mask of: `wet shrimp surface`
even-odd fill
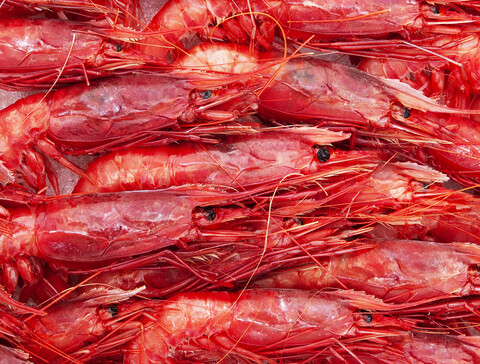
[[[0,4],[0,193],[0,333],[0,358],[9,363],[317,363],[372,362],[418,363],[480,363],[479,305],[480,279],[480,140],[477,61],[479,9],[467,2],[377,1],[342,4],[313,1],[176,0],[6,1]]]

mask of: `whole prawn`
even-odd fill
[[[57,19],[39,18],[28,19],[21,18],[17,19],[0,19],[0,87],[10,90],[24,89],[29,91],[37,89],[47,89],[54,85],[77,82],[83,80],[87,83],[92,79],[109,75],[120,75],[149,66],[155,68],[166,65],[166,61],[152,57],[146,56],[131,50],[120,40],[110,38],[109,33],[115,32],[114,28],[120,26],[110,24],[106,21],[77,22]]]
[[[78,85],[67,87],[45,95],[37,94],[29,96],[0,111],[0,118],[3,122],[0,127],[0,180],[1,184],[14,183],[17,171],[23,176],[27,183],[36,189],[42,189],[45,185],[45,166],[46,160],[34,147],[82,176],[84,172],[67,160],[60,152],[79,151],[83,154],[103,151],[114,146],[135,144],[140,145],[142,141],[155,139],[147,136],[152,132],[159,138],[163,135],[167,141],[189,138],[189,134],[180,130],[181,126],[198,120],[211,121],[222,121],[235,120],[240,112],[246,111],[256,106],[252,85],[243,84],[235,86],[229,84],[222,86],[190,78],[159,74],[157,75],[134,75],[100,81],[90,86]],[[49,173],[50,180],[56,181],[56,175]]]
[[[109,322],[106,318],[112,318],[115,314],[117,305],[140,292],[142,288],[132,291],[124,291],[100,287],[88,293],[67,301],[50,303],[48,308],[44,309],[45,316],[34,316],[18,318],[2,311],[2,317],[0,321],[0,333],[28,352],[33,354],[35,359],[51,362],[57,362],[62,359],[75,363],[80,363],[75,358],[80,350],[80,355],[93,355],[98,354],[99,348],[94,346],[109,333],[115,330],[116,326],[114,322]],[[138,333],[140,327],[124,325],[118,332],[117,345],[122,345]],[[96,349],[92,354],[87,350],[92,346]],[[115,347],[116,343],[108,343],[111,350]],[[102,311],[110,314],[101,314]]]
[[[105,266],[123,260],[119,265],[124,268],[164,259],[185,268],[189,266],[165,248],[176,247],[181,250],[189,250],[188,244],[195,242],[211,242],[215,247],[226,241],[255,244],[257,253],[266,244],[281,249],[291,240],[291,236],[282,237],[289,229],[282,223],[269,225],[264,211],[244,206],[227,206],[251,198],[253,191],[234,193],[217,192],[206,188],[187,186],[161,190],[82,195],[46,198],[37,205],[32,203],[27,207],[10,208],[8,217],[1,219],[1,241],[3,284],[10,293],[15,289],[20,275],[26,283],[33,284],[35,277],[32,257],[40,258],[65,269],[79,269],[85,263],[89,263],[91,268]],[[323,224],[312,224],[298,229],[298,234],[307,232],[313,229],[322,228]],[[330,221],[335,222],[339,217],[333,217]],[[326,229],[327,236],[333,231]],[[151,255],[146,257],[138,257],[145,254]],[[228,243],[224,250],[228,253]],[[266,240],[266,231],[270,232]],[[254,204],[258,209],[261,205]]]
[[[188,54],[176,61],[174,65],[188,72],[209,72],[226,75],[251,73],[267,78],[265,86],[260,93],[259,113],[265,117],[270,117],[278,121],[297,120],[297,121],[324,120],[339,121],[363,127],[369,125],[376,128],[406,130],[411,126],[397,125],[396,122],[405,123],[410,116],[410,109],[438,113],[456,114],[475,113],[478,111],[452,109],[438,103],[403,83],[393,80],[376,77],[346,65],[306,56],[289,58],[280,64],[279,60],[272,61],[274,54],[253,52],[246,47],[230,45],[202,44],[190,50]]]
[[[123,316],[128,317],[129,312],[144,312],[146,317],[142,320],[144,328],[144,336],[136,338],[129,343],[124,358],[124,363],[170,363],[185,360],[189,361],[216,362],[220,360],[234,361],[245,360],[257,362],[261,361],[272,363],[292,356],[302,357],[306,360],[315,357],[315,353],[327,347],[340,338],[358,336],[368,332],[377,335],[395,335],[395,329],[406,329],[414,323],[395,317],[393,311],[396,306],[387,304],[363,293],[351,291],[321,292],[311,292],[291,290],[259,290],[246,290],[240,293],[217,292],[195,293],[182,293],[162,302],[148,301],[131,304],[119,305],[118,320]]]
[[[365,292],[389,302],[411,302],[448,295],[457,296],[466,296],[478,293],[480,278],[477,267],[480,257],[480,246],[463,243],[442,244],[434,242],[406,240],[375,240],[363,240],[365,245],[370,245],[370,249],[360,250],[342,255],[332,255],[326,262],[324,267],[309,265],[286,271],[272,274],[253,283],[252,287],[307,289],[318,289],[341,286]]]
[[[289,175],[311,174],[322,172],[326,175],[342,168],[348,169],[349,165],[355,163],[355,168],[359,169],[363,164],[367,168],[375,163],[378,157],[375,153],[365,152],[344,152],[328,147],[332,143],[349,138],[349,134],[333,132],[326,129],[307,127],[294,128],[262,129],[250,135],[233,135],[222,138],[220,144],[204,146],[196,143],[184,143],[147,149],[139,148],[111,153],[99,158],[89,165],[85,173],[94,184],[85,179],[81,179],[74,188],[74,193],[99,191],[106,192],[141,189],[159,189],[174,185],[180,185],[192,183],[213,184],[220,186],[239,188],[246,188],[261,184],[269,184],[282,179]]]
[[[283,1],[260,0],[256,1],[234,0],[224,0],[213,3],[207,1],[193,2],[177,0],[170,0],[160,9],[145,29],[147,35],[139,47],[143,52],[163,57],[168,51],[167,45],[177,44],[193,31],[203,36],[243,44],[259,44],[268,50],[274,38],[277,25],[282,30],[282,34],[293,40],[301,42],[309,41],[308,46],[315,47],[316,42],[333,41],[351,41],[353,45],[360,43],[365,49],[376,41],[371,39],[386,38],[395,34],[407,40],[423,37],[427,34],[457,34],[462,31],[473,30],[478,20],[474,10],[468,12],[468,5],[462,8],[464,1],[442,1],[432,4],[420,1],[388,0],[378,2],[344,3],[313,1],[308,3],[293,0]]]

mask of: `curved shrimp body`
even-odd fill
[[[71,83],[85,79],[91,79],[113,74],[125,73],[134,69],[144,68],[146,64],[161,66],[163,61],[142,55],[137,52],[122,47],[121,42],[113,40],[109,40],[107,34],[111,27],[107,22],[77,22],[43,18],[41,19],[0,19],[0,87],[8,89],[48,89],[52,84]]]
[[[76,186],[74,192],[112,191],[146,189],[158,189],[170,186],[193,183],[212,184],[225,187],[242,188],[277,182],[289,175],[303,175],[323,172],[332,174],[354,163],[358,166],[368,159],[374,160],[372,153],[334,151],[328,144],[350,137],[349,135],[310,127],[299,128],[274,129],[249,135],[230,136],[222,139],[220,144],[204,146],[199,144],[185,143],[148,149],[141,148],[111,153],[98,159],[90,164],[86,172],[95,185],[82,178]]]
[[[63,157],[58,150],[66,151],[91,149],[92,153],[116,145],[124,145],[146,136],[150,132],[174,128],[179,129],[181,124],[188,124],[198,119],[219,121],[235,119],[238,112],[254,107],[256,98],[249,87],[241,89],[208,85],[206,90],[202,91],[202,83],[196,84],[193,80],[165,75],[136,75],[105,80],[92,86],[78,85],[67,87],[44,96],[40,94],[29,96],[0,111],[1,124],[0,129],[0,163],[2,167],[0,183],[14,182],[16,169],[20,169],[21,174],[30,178],[32,187],[40,187],[34,183],[36,178],[42,180],[41,174],[43,157],[33,150],[33,146],[79,174],[84,173]],[[225,110],[221,110],[222,105],[228,102]]]
[[[119,317],[135,308],[146,312],[147,322],[144,321],[145,332],[142,338],[138,337],[129,344],[124,359],[124,363],[171,363],[182,360],[208,362],[229,359],[273,362],[286,354],[299,353],[306,356],[332,343],[333,340],[343,337],[351,337],[361,333],[363,327],[368,327],[382,336],[382,326],[391,326],[404,329],[410,324],[392,316],[358,313],[359,309],[375,310],[392,309],[393,307],[364,294],[351,291],[339,292],[304,292],[293,290],[247,290],[240,293],[215,292],[179,294],[164,302],[148,302],[119,306]]]
[[[406,240],[364,240],[364,244],[371,245],[371,249],[367,249],[353,253],[331,256],[324,267],[308,266],[271,275],[255,282],[252,286],[270,288],[318,289],[341,286],[365,292],[389,302],[411,302],[450,295],[459,295],[463,296],[477,294],[479,289],[480,277],[477,268],[480,258],[480,246],[461,243],[441,244],[433,242]]]

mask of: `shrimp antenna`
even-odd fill
[[[358,20],[363,19],[369,17],[380,15],[391,12],[391,9],[385,9],[379,11],[361,15],[352,17],[348,17],[336,19],[320,20],[300,20],[296,21],[290,20],[286,21],[289,23],[320,23],[345,22]]]
[[[406,45],[417,49],[422,50],[422,51],[440,58],[459,67],[462,67],[463,69],[463,64],[462,64],[451,59],[436,52],[430,50],[426,48],[414,44],[404,40],[401,41],[401,42]]]

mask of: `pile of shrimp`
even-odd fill
[[[480,359],[480,121],[478,58],[480,3],[471,0],[339,2],[280,0],[168,0],[163,3],[144,0],[5,0],[0,3],[0,83],[4,107],[0,112],[0,363],[479,363]]]

